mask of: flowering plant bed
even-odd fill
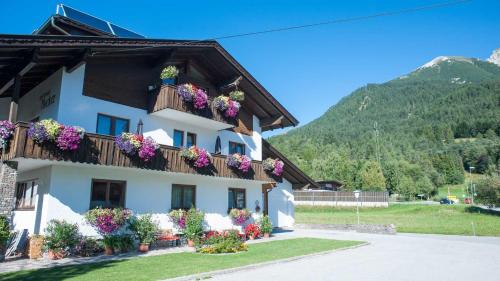
[[[173,222],[177,229],[181,231],[185,229],[186,225],[186,211],[181,209],[177,210],[172,210],[168,215]]]
[[[31,123],[27,133],[30,138],[35,142],[39,144],[43,144],[47,142],[54,143],[60,150],[67,151],[72,151],[77,150],[80,143],[83,138],[85,132],[83,128],[78,127],[74,126],[67,126],[60,124],[56,121],[51,119],[46,119],[35,123]]]
[[[230,210],[229,215],[232,219],[235,224],[238,225],[243,225],[251,216],[251,212],[247,209],[237,209],[235,208]]]
[[[258,237],[261,235],[261,231],[260,227],[256,224],[255,224],[251,223],[253,224],[248,224],[245,228],[245,234],[249,239],[253,239]]]
[[[268,171],[277,176],[281,176],[283,172],[284,164],[282,160],[276,159],[268,158],[263,161],[263,166],[264,170]]]
[[[238,153],[235,153],[231,155],[228,155],[227,160],[227,164],[228,166],[239,170],[245,173],[246,173],[250,170],[251,166],[251,161],[249,157],[245,155],[242,155]]]
[[[230,92],[228,96],[226,96],[222,95],[215,98],[214,101],[215,109],[216,107],[219,111],[224,112],[224,116],[228,118],[235,118],[237,115],[241,106],[240,101],[241,103],[244,99],[244,92],[242,91],[237,90]]]
[[[0,145],[3,149],[4,148],[7,146],[8,140],[12,137],[15,127],[15,125],[11,122],[7,120],[4,120],[0,121]]]
[[[247,251],[247,246],[244,242],[244,235],[240,234],[237,230],[226,230],[219,232],[215,231],[211,231],[205,234],[201,241],[201,245],[197,249],[198,252],[206,254],[211,254],[234,253],[243,251]]]
[[[190,148],[186,148],[181,151],[180,154],[181,157],[192,163],[193,166],[197,168],[202,168],[207,167],[211,164],[212,160],[212,156],[205,149],[199,148],[195,146],[191,146]]]
[[[208,97],[204,89],[199,88],[192,84],[188,83],[177,86],[177,92],[178,94],[184,102],[192,103],[194,108],[199,110],[204,109],[208,106]]]
[[[125,132],[115,137],[115,142],[119,149],[124,153],[130,156],[133,156],[137,154],[140,159],[147,162],[151,160],[156,154],[156,150],[160,147],[151,137],[144,137],[141,135],[130,133]]]

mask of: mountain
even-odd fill
[[[381,84],[370,84],[358,89],[342,99],[319,118],[310,123],[279,136],[271,137],[269,141],[311,176],[316,179],[337,179],[345,182],[347,188],[378,189],[388,188],[391,192],[399,192],[411,196],[418,194],[431,194],[440,186],[446,183],[458,183],[463,181],[463,169],[473,165],[477,172],[490,173],[498,168],[500,155],[500,67],[499,62],[500,48],[486,61],[478,59],[453,56],[437,57],[408,74]]]

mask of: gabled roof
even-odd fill
[[[90,57],[94,58],[138,56],[144,56],[153,59],[160,59],[166,52],[174,50],[181,53],[191,54],[207,61],[211,73],[218,73],[220,77],[225,77],[228,81],[239,76],[243,78],[239,84],[243,88],[256,89],[250,93],[249,99],[254,101],[252,108],[260,119],[264,131],[279,128],[298,125],[298,120],[291,114],[242,66],[217,42],[212,40],[202,41],[124,38],[97,36],[23,35],[0,35],[0,97],[10,96],[13,85],[13,80],[16,75],[23,71],[21,93],[25,93],[48,77],[62,66],[69,68]]]
[[[283,177],[292,183],[293,189],[314,188],[320,188],[319,184],[312,179],[307,175],[299,168],[268,142],[262,138],[263,155],[263,159],[270,157],[271,158],[279,158],[285,163]]]

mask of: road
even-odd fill
[[[333,280],[338,281],[351,280],[360,281],[377,280],[390,281],[447,280],[458,281],[463,280],[500,281],[500,238],[409,234],[387,235],[365,234],[319,230],[297,230],[291,233],[282,234],[278,236],[316,237],[349,240],[356,240],[369,241],[370,245],[294,261],[264,266],[257,268],[215,276],[209,280],[226,281],[232,280],[245,281],[284,280],[288,281],[303,280]]]

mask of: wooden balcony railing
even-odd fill
[[[20,122],[16,124],[16,128],[14,134],[2,156],[2,161],[7,161],[22,158],[48,160],[111,166],[145,169],[161,171],[212,176],[219,177],[243,179],[271,182],[276,182],[281,180],[275,178],[264,170],[261,161],[252,161],[251,170],[247,173],[241,173],[230,168],[226,163],[226,156],[220,155],[213,155],[212,165],[203,169],[195,169],[180,156],[180,149],[164,145],[161,145],[154,158],[148,162],[144,162],[135,157],[130,157],[120,151],[114,142],[114,138],[110,136],[86,133],[77,150],[72,152],[65,152],[58,149],[51,143],[41,145],[36,143],[27,136],[28,124]]]
[[[213,103],[213,99],[209,98],[208,107],[202,110],[195,109],[191,104],[184,102],[176,92],[176,87],[169,85],[162,85],[160,89],[149,93],[148,112],[151,113],[159,111],[167,108],[176,110],[196,115],[210,119],[220,122],[232,125],[237,125],[235,120],[226,118],[223,114],[214,107]]]

